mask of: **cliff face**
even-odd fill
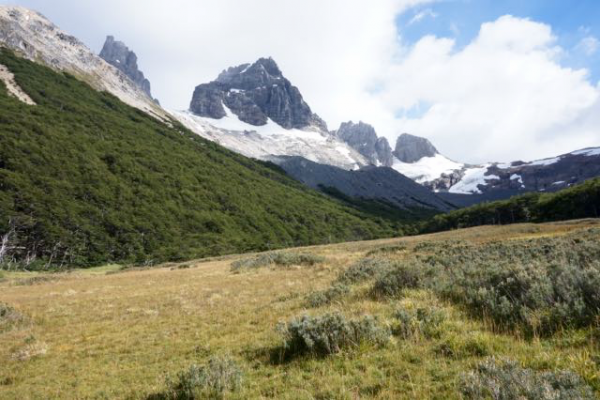
[[[152,98],[151,91],[151,85],[149,81],[138,68],[137,60],[137,55],[132,51],[121,41],[115,41],[114,36],[108,36],[99,55],[101,58],[121,71],[143,90],[148,96]]]
[[[255,126],[265,125],[269,118],[285,129],[315,127],[323,131],[327,131],[327,127],[324,121],[317,115],[313,113],[308,105],[304,100],[299,90],[286,79],[273,59],[269,58],[262,58],[253,64],[246,64],[230,68],[222,72],[215,81],[197,86],[194,92],[190,105],[190,111],[199,116],[219,119],[226,116],[224,106],[231,110],[242,121]]]
[[[373,165],[393,166],[393,157],[391,148],[386,138],[378,138],[375,129],[370,125],[362,122],[356,123],[351,122],[342,123],[336,134],[341,139],[365,157]]]

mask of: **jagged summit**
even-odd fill
[[[255,126],[262,126],[267,124],[269,119],[275,122],[285,129],[301,129],[309,127],[315,127],[323,131],[328,131],[325,123],[318,115],[314,113],[304,100],[298,88],[292,85],[290,81],[285,78],[275,61],[271,58],[262,58],[251,64],[245,64],[227,69],[220,74],[215,81],[197,86],[194,92],[190,105],[190,111],[199,116],[217,119],[227,116],[226,107],[242,121]]]
[[[138,60],[137,55],[131,50],[121,41],[116,41],[114,37],[110,35],[107,37],[99,56],[107,62],[114,66],[125,74],[145,92],[148,96],[152,98],[151,91],[151,85],[148,79],[146,79],[142,71],[139,70],[137,62]]]
[[[393,155],[401,161],[407,163],[414,163],[425,157],[433,157],[440,153],[439,152],[428,139],[406,133],[403,133],[397,138],[395,150]]]
[[[391,148],[386,138],[382,137],[378,138],[375,130],[372,126],[361,121],[357,124],[350,121],[341,124],[340,128],[336,132],[337,136],[365,157],[373,165],[393,166],[393,157]]]

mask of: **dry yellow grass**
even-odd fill
[[[260,269],[249,273],[232,274],[229,264],[242,256],[225,257],[218,260],[188,262],[190,268],[167,267],[114,273],[115,266],[55,275],[52,280],[22,284],[31,274],[9,274],[0,285],[0,302],[10,304],[31,320],[0,334],[0,399],[83,398],[143,398],[164,389],[165,376],[207,359],[211,354],[228,354],[238,361],[245,373],[243,389],[235,398],[457,398],[455,387],[458,374],[474,363],[478,355],[455,358],[439,357],[434,351],[437,344],[397,340],[384,349],[365,347],[325,359],[303,358],[279,365],[270,361],[269,353],[281,344],[275,325],[305,312],[318,313],[324,310],[305,310],[305,294],[328,286],[338,272],[373,249],[385,245],[403,243],[410,247],[423,241],[457,239],[479,242],[562,234],[598,224],[594,219],[569,223],[483,227],[424,236],[312,247],[301,250],[327,257],[326,264],[312,267]],[[447,340],[480,342],[489,353],[513,355],[539,366],[572,368],[592,380],[598,379],[598,367],[590,354],[594,350],[584,344],[560,345],[560,336],[549,341],[524,341],[511,336],[494,334],[482,322],[470,320],[450,304],[442,304],[455,318]],[[349,315],[374,314],[388,316],[394,306],[354,293],[340,308]],[[436,301],[425,293],[417,292],[402,301],[429,303]],[[564,340],[578,341],[575,333]]]

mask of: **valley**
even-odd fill
[[[288,254],[310,254],[317,264],[231,268],[236,261],[254,259],[252,254],[158,265],[153,268],[121,268],[115,265],[58,274],[5,272],[0,283],[0,302],[11,306],[27,319],[8,327],[0,324],[0,398],[113,398],[144,399],[157,398],[168,389],[166,378],[177,380],[177,374],[195,364],[204,366],[211,357],[229,357],[242,372],[240,388],[223,392],[226,398],[310,399],[315,398],[439,398],[456,399],[467,389],[462,382],[484,360],[510,358],[521,367],[541,371],[572,371],[581,381],[576,391],[587,385],[597,395],[600,391],[600,368],[596,359],[599,343],[597,322],[568,322],[576,328],[551,332],[529,331],[527,322],[503,328],[502,317],[482,316],[471,312],[464,293],[449,297],[434,288],[408,288],[395,295],[378,298],[370,294],[378,273],[384,272],[386,263],[407,262],[414,257],[440,257],[434,263],[452,260],[450,253],[441,253],[439,249],[485,249],[504,244],[515,249],[543,242],[552,254],[566,250],[593,255],[599,251],[600,225],[596,219],[557,223],[519,224],[503,227],[482,227],[416,237],[349,243],[284,250]],[[378,326],[390,329],[389,337],[381,346],[366,340],[328,356],[308,353],[286,358],[278,325],[304,315],[316,317],[338,313],[352,320],[373,316]],[[322,293],[343,276],[364,276],[347,281],[348,292],[317,303],[315,293]],[[441,314],[420,329],[417,320],[401,326],[398,311]],[[367,259],[379,266],[372,275],[347,275]],[[570,264],[598,271],[597,259],[590,264]],[[513,258],[526,263],[524,253]]]

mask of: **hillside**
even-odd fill
[[[598,318],[600,227],[596,219],[571,222],[482,227],[424,236],[340,244],[283,251],[271,266],[259,266],[266,255],[231,256],[219,259],[163,265],[152,269],[118,271],[116,266],[60,274],[6,273],[0,289],[0,398],[72,398],[161,399],[185,398],[186,387],[199,389],[198,399],[208,397],[201,383],[209,372],[216,385],[222,384],[227,399],[482,399],[490,388],[502,389],[506,399],[592,399],[600,393],[599,336],[594,318]],[[340,327],[344,332],[360,326],[357,343],[343,341],[332,331]],[[312,350],[292,334],[303,332],[293,320],[305,321],[305,334],[317,342]],[[323,336],[329,335],[334,346],[324,346]],[[292,263],[313,260],[313,265]],[[213,399],[223,393],[214,388]]]
[[[400,233],[398,223],[370,216],[309,189],[290,179],[280,170],[238,155],[199,137],[173,121],[170,127],[125,104],[106,92],[98,92],[79,80],[15,56],[9,50],[0,50],[0,63],[15,75],[15,81],[37,105],[28,105],[9,95],[4,85],[0,85],[0,234],[8,234],[10,254],[4,260],[26,261],[30,269],[50,264],[89,266],[113,261],[143,263],[194,258],[235,252],[388,236]]]
[[[522,222],[539,222],[556,221],[583,218],[600,218],[600,178],[594,178],[584,182],[578,185],[552,193],[542,193],[536,192],[515,196],[505,200],[486,202],[433,217],[430,221],[424,223],[423,232],[433,232],[484,225],[501,225]]]

